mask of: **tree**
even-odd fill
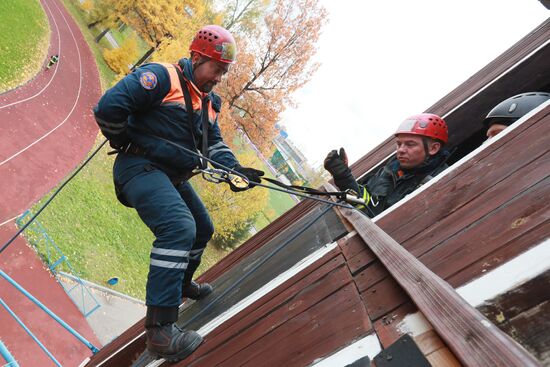
[[[225,134],[234,133],[235,128],[242,129],[262,152],[267,153],[272,149],[271,140],[277,133],[274,126],[285,107],[294,105],[291,94],[304,85],[318,68],[318,64],[310,62],[322,26],[326,20],[326,10],[318,4],[318,0],[275,0],[267,10],[262,26],[246,30],[251,36],[238,38],[238,60],[227,78],[218,89],[231,113],[223,114],[220,125]]]
[[[105,49],[103,53],[104,58],[109,67],[116,73],[117,73],[120,78],[128,73],[129,67],[135,59],[137,55],[138,51],[137,46],[137,40],[135,36],[131,36],[122,45],[121,47],[111,50]]]
[[[86,19],[88,23],[86,27],[91,28],[100,24],[107,27],[112,27],[116,23],[117,19],[116,15],[111,11],[114,5],[114,0],[86,0],[81,4],[81,8],[86,11]]]
[[[256,29],[258,21],[265,11],[270,2],[269,0],[236,0],[229,2],[226,7],[225,16],[222,26],[228,30],[233,32],[237,31],[236,28],[242,33],[246,33],[247,30]]]

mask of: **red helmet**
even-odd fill
[[[195,36],[190,46],[190,51],[197,52],[202,55],[221,62],[230,64],[235,62],[236,58],[236,44],[234,39],[230,32],[223,28],[217,25],[208,25],[201,28]]]
[[[394,135],[403,134],[407,134],[420,135],[439,140],[446,144],[448,141],[448,128],[444,120],[435,114],[425,113],[411,116],[401,123]]]

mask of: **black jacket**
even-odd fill
[[[385,166],[380,168],[361,182],[348,182],[342,187],[337,184],[341,190],[352,189],[358,193],[358,196],[368,200],[368,206],[359,206],[358,208],[362,210],[370,217],[374,217],[393,205],[443,171],[448,167],[446,161],[449,155],[448,151],[444,150],[431,157],[420,166],[410,170],[402,170],[397,158],[392,158]]]

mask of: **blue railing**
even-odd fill
[[[4,278],[8,282],[51,317],[91,350],[95,354],[100,350],[92,344],[75,330],[65,322],[48,308],[16,282],[3,271],[0,268],[0,277]],[[50,357],[57,365],[58,363],[53,356],[47,350],[43,345],[22,322],[17,316],[0,297],[0,303],[25,330]]]
[[[0,339],[0,354],[4,359],[4,360],[8,363],[1,366],[4,367],[19,367],[19,365],[15,359],[13,357],[7,348]]]
[[[65,291],[70,297],[86,318],[100,307],[100,304],[82,280],[77,274],[78,274],[72,266],[69,260],[48,234],[40,222],[35,219],[32,224],[26,228],[27,237],[38,247],[43,244],[46,254],[47,266],[54,275]],[[58,269],[63,265],[67,267],[67,272],[75,278],[71,279],[77,284],[71,287],[67,285],[65,279],[60,279]],[[21,227],[33,216],[29,209],[16,220],[18,226]],[[77,302],[78,294],[80,295],[81,303]]]

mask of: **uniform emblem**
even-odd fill
[[[155,88],[157,84],[157,78],[155,74],[151,72],[144,72],[140,77],[140,83],[143,87],[144,88],[148,90],[151,90]]]

